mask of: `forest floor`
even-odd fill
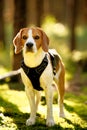
[[[28,102],[26,95],[24,91],[24,87],[22,83],[9,83],[1,84],[0,87],[0,130],[57,130],[55,129],[62,130],[87,130],[87,87],[83,86],[85,85],[81,86],[80,84],[76,84],[75,82],[71,82],[68,84],[67,82],[67,84],[64,103],[65,111],[66,118],[64,119],[58,117],[58,112],[57,97],[55,93],[53,104],[53,106],[54,114],[53,112],[55,123],[56,121],[56,125],[52,127],[48,127],[45,125],[46,121],[46,105],[45,101],[44,92],[42,95],[42,99],[40,103],[38,113],[37,112],[36,124],[33,126],[26,126],[26,124],[25,123],[30,114],[30,110]]]

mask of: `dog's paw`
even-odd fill
[[[35,123],[35,119],[33,118],[29,118],[28,120],[27,118],[26,125],[28,126],[36,124]]]
[[[54,126],[55,124],[54,120],[52,119],[47,119],[46,124],[48,127]]]

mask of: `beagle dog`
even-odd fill
[[[13,40],[13,42],[15,49],[15,53],[17,54],[21,52],[23,49],[23,59],[21,67],[21,74],[23,82],[25,86],[26,95],[27,95],[30,105],[31,112],[30,115],[29,119],[25,122],[27,126],[35,124],[36,114],[41,95],[41,91],[44,90],[45,92],[47,108],[47,116],[46,125],[48,126],[52,126],[55,124],[53,116],[53,110],[52,106],[53,98],[53,88],[55,85],[56,84],[58,92],[58,103],[59,113],[59,117],[65,117],[63,108],[64,90],[65,92],[64,85],[65,80],[64,82],[65,71],[63,63],[61,58],[55,49],[49,49],[49,39],[46,34],[41,28],[35,27],[33,27],[29,28],[24,28],[20,30]],[[56,58],[58,60],[55,60],[55,56]],[[55,74],[54,72],[55,70]]]

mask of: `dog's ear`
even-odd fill
[[[40,28],[37,28],[41,31],[42,35],[42,49],[46,52],[48,52],[49,43],[49,39],[45,32]]]
[[[13,40],[13,44],[15,48],[15,53],[17,54],[22,51],[23,47],[21,37],[22,39],[22,33],[23,29],[21,29],[17,34]]]
[[[45,52],[48,52],[49,43],[49,39],[45,32],[43,30],[42,33],[42,41],[43,39],[42,43],[42,47]]]

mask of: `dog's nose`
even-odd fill
[[[26,46],[29,48],[30,48],[34,45],[33,44],[32,42],[28,42],[27,44],[26,42]]]

